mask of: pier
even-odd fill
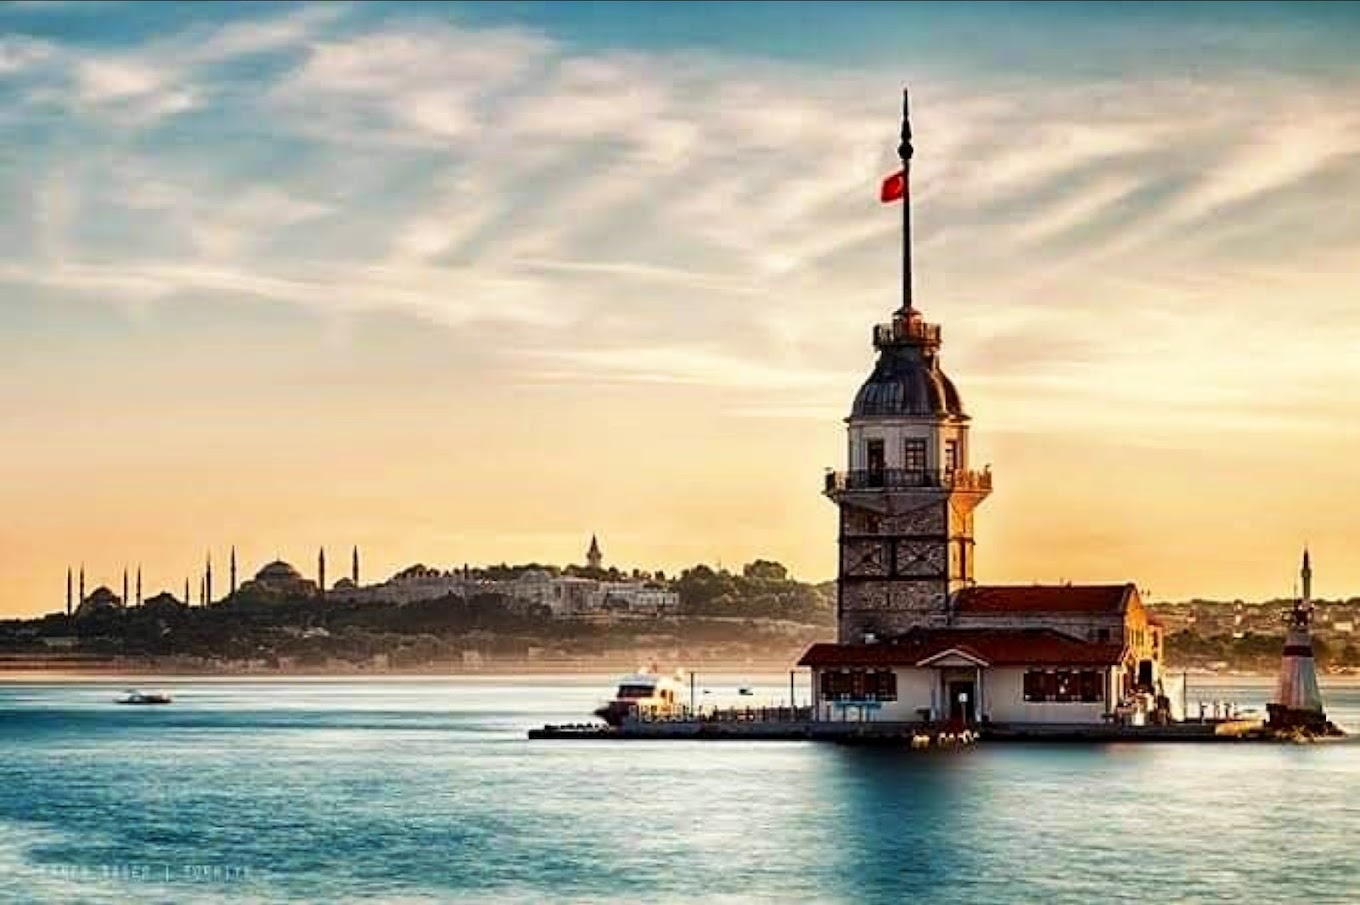
[[[1258,720],[1226,719],[1139,725],[1117,722],[1082,724],[935,721],[820,718],[811,707],[783,707],[715,708],[698,714],[681,712],[669,717],[645,713],[632,715],[617,726],[595,723],[547,725],[527,732],[532,740],[597,740],[808,741],[887,744],[913,748],[958,748],[978,742],[1061,742],[1084,743],[1165,742],[1213,742],[1224,743],[1283,739]]]

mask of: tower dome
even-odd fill
[[[873,343],[880,352],[873,371],[857,393],[852,408],[851,417],[949,417],[966,418],[961,398],[953,383],[940,367],[937,354],[940,342],[939,326],[925,323],[914,309],[897,312],[892,323],[876,326]]]

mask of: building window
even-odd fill
[[[1102,703],[1105,699],[1105,673],[1100,670],[1034,670],[1026,670],[1023,683],[1024,701],[1034,703]]]
[[[824,700],[871,701],[897,701],[896,673],[889,669],[854,669],[850,670],[827,670],[820,673],[820,686],[821,696]]]
[[[866,468],[870,475],[871,483],[881,483],[886,468],[885,445],[883,439],[872,439],[867,441],[866,448]]]
[[[904,451],[904,470],[913,473],[921,473],[926,471],[927,465],[927,446],[925,439],[910,438],[905,440]]]
[[[958,469],[959,465],[958,456],[958,448],[957,441],[953,439],[945,440],[944,461],[944,469],[947,473],[951,473]]]

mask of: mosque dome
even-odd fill
[[[302,576],[293,566],[279,559],[262,567],[256,574],[256,580],[263,582],[286,582],[299,580]]]

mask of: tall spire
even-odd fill
[[[204,590],[203,597],[205,606],[212,601],[212,572],[211,551],[206,551],[205,558]]]
[[[351,580],[357,589],[360,581],[360,575],[359,552],[356,544],[352,551],[352,569]]]
[[[128,605],[129,579],[128,568],[124,565],[122,577],[122,597],[121,601],[124,607]]]
[[[67,617],[71,617],[73,610],[73,602],[72,598],[73,592],[73,573],[71,567],[68,566],[66,577],[66,613]]]
[[[324,546],[319,548],[318,561],[318,590],[319,596],[325,597],[325,555]]]
[[[913,283],[911,237],[910,172],[910,162],[913,156],[912,135],[909,118],[909,92],[904,86],[903,93],[903,111],[898,154],[902,164],[902,174],[904,190],[902,200],[903,219],[902,238],[902,303],[899,313],[906,315],[913,310]]]
[[[237,590],[237,573],[236,552],[233,544],[230,553],[230,595],[234,597]]]
[[[80,567],[79,578],[79,596],[78,605],[84,603],[85,597],[85,571],[83,562]]]
[[[136,604],[140,607],[143,601],[142,584],[142,570],[140,564],[138,564],[136,572]]]
[[[192,606],[192,600],[190,596],[190,582],[188,577],[186,576],[184,583],[184,592],[183,599],[186,607]]]

